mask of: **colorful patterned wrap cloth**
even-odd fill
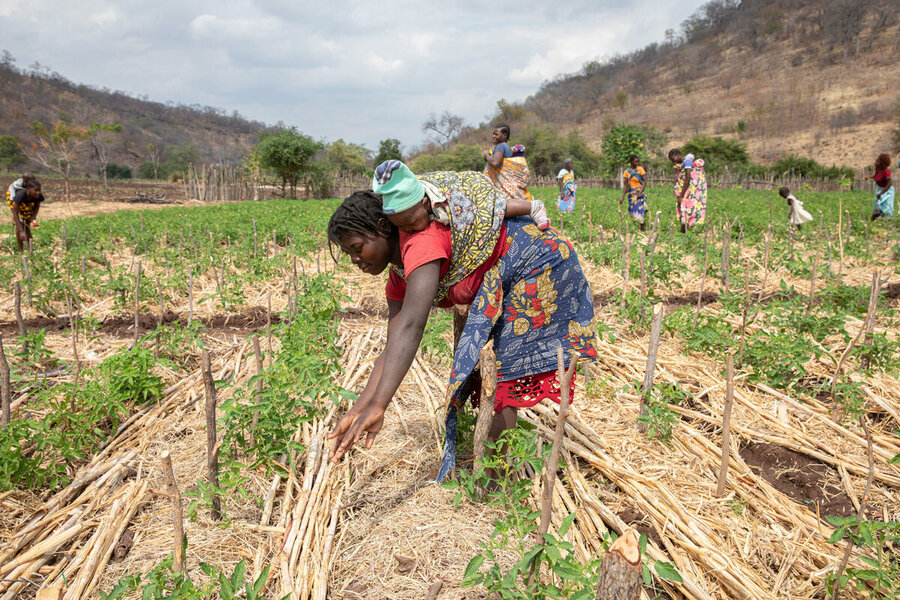
[[[567,365],[574,350],[581,361],[595,361],[592,294],[573,247],[552,228],[542,232],[527,216],[506,220],[508,248],[487,273],[471,307],[455,354],[447,393],[450,404],[446,422],[444,457],[438,477],[440,482],[455,466],[456,428],[456,401],[464,382],[474,371],[482,348],[492,337],[496,353],[498,381],[505,381],[554,370],[557,366],[557,348],[564,347]]]
[[[563,184],[562,189],[557,202],[558,209],[562,212],[573,212],[575,207],[576,193],[576,186],[573,173],[567,173],[562,179]]]
[[[707,183],[704,168],[704,161],[700,159],[694,159],[692,168],[688,169],[682,168],[678,170],[674,190],[674,194],[678,200],[686,177],[690,177],[688,188],[676,206],[676,212],[679,222],[686,227],[697,225],[702,225],[705,221],[707,193]]]
[[[451,287],[472,273],[490,258],[498,240],[506,208],[506,199],[483,174],[472,171],[458,172],[434,172],[418,175],[419,179],[440,191],[445,202],[432,205],[440,221],[448,220],[451,233],[451,256],[449,269],[439,282],[434,302],[435,307],[443,300]],[[392,269],[405,280],[403,269],[392,265]]]
[[[496,168],[486,164],[484,175],[491,181],[493,185],[510,199],[532,201],[533,199],[528,188],[528,184],[530,177],[530,171],[525,158],[521,156],[504,158],[501,167]]]

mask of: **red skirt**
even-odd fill
[[[561,389],[558,377],[558,371],[554,370],[512,380],[498,382],[494,404],[495,412],[500,412],[504,407],[524,408],[531,407],[547,397],[558,404],[561,400]],[[576,372],[573,376],[569,386],[570,403],[574,401],[574,395]]]

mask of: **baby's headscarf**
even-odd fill
[[[379,164],[375,171],[372,187],[374,192],[382,195],[383,213],[389,215],[399,213],[412,207],[424,198],[425,194],[424,186],[405,164],[398,160],[392,159]]]
[[[520,144],[518,144],[512,147],[513,157],[523,157],[525,152],[525,146]]]

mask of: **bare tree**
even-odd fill
[[[108,166],[112,142],[114,141],[113,134],[121,132],[122,128],[120,124],[115,124],[109,125],[96,123],[92,126],[96,132],[89,140],[90,144],[98,163],[100,173],[104,186],[108,184],[107,177],[107,164]]]
[[[422,130],[431,140],[440,145],[442,149],[446,150],[453,139],[459,135],[465,126],[463,117],[451,113],[446,110],[440,115],[431,114],[428,120],[423,123]]]
[[[149,161],[153,167],[153,174],[154,180],[159,180],[160,151],[154,144],[150,143],[145,146],[148,155]]]

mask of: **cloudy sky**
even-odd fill
[[[431,114],[451,110],[475,125],[491,115],[498,99],[523,100],[548,78],[578,70],[585,61],[627,52],[663,38],[666,28],[675,28],[703,3],[699,1],[632,0],[629,4],[607,0],[555,2],[529,0],[484,2],[461,0],[434,2],[403,0],[365,1],[225,0],[0,0],[0,48],[10,51],[21,68],[39,62],[73,81],[148,96],[152,100],[214,106],[271,124],[281,121],[317,138],[343,139],[376,147],[380,138],[398,137],[406,147],[422,142],[421,124]]]

